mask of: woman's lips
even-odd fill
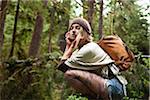
[[[69,39],[70,38],[72,40],[74,40],[76,37],[76,35],[70,35]]]
[[[74,39],[68,38],[70,42],[74,41]]]

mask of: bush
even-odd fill
[[[76,91],[74,91],[69,87],[68,86],[64,80],[63,74],[62,72],[57,70],[56,67],[59,61],[57,54],[47,54],[43,56],[42,57],[33,59],[29,58],[24,60],[17,60],[16,58],[12,58],[7,61],[0,64],[0,71],[1,69],[0,78],[0,91],[2,100],[89,100],[85,97],[83,97],[79,94],[73,93]],[[124,100],[134,99],[139,99],[148,100],[149,92],[149,63],[150,59],[140,58],[138,58],[132,69],[125,72],[125,75],[128,81],[127,90],[127,97],[124,98]]]

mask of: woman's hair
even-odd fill
[[[83,29],[83,32],[81,32],[81,35],[85,37],[89,43],[90,42],[93,41],[93,37],[92,34],[89,34],[86,32],[87,31]]]

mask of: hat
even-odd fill
[[[71,20],[71,22],[69,26],[69,31],[70,29],[70,27],[74,24],[78,24],[82,26],[85,31],[89,34],[91,34],[91,27],[88,21],[82,18],[73,18],[75,19]]]

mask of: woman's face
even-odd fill
[[[74,40],[78,34],[81,34],[79,33],[83,32],[83,28],[78,24],[72,24],[69,31],[70,32],[69,37],[71,40]]]

